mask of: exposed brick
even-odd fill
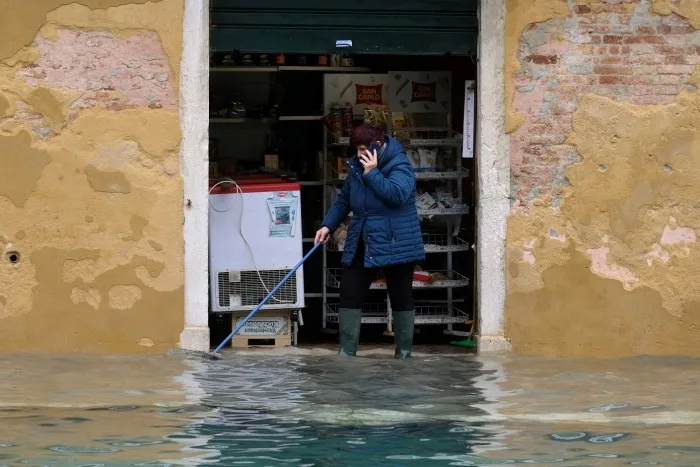
[[[683,56],[666,56],[664,60],[664,63],[668,65],[683,65],[687,64],[687,59]]]
[[[624,56],[622,63],[634,65],[659,65],[665,63],[665,56],[660,54],[647,54],[643,55]]]
[[[657,74],[658,66],[648,65],[636,65],[631,68],[634,70],[634,74],[639,75],[645,74],[652,75]]]
[[[623,41],[623,37],[618,35],[605,35],[603,38],[603,42],[607,44],[621,44]]]
[[[619,85],[617,84],[628,85],[650,85],[654,84],[654,78],[651,76],[638,76],[640,75],[630,76],[626,75],[622,76],[604,75],[599,77],[600,84]]]
[[[630,75],[634,73],[633,67],[629,66],[625,66],[603,65],[596,65],[594,68],[594,73],[600,74],[617,75]]]
[[[552,64],[556,64],[560,58],[555,55],[529,55],[525,57],[526,61],[537,64],[543,65]]]
[[[658,33],[662,35],[690,34],[696,31],[692,26],[686,23],[687,24],[671,25],[667,25],[663,24],[658,27]]]
[[[619,64],[623,62],[623,58],[618,56],[614,56],[616,57],[604,57],[601,62],[601,63],[606,64]]]
[[[640,34],[649,35],[653,35],[657,33],[657,29],[653,26],[649,25],[640,25],[635,29],[635,33]]]
[[[636,96],[639,96],[650,95],[654,93],[654,86],[646,85],[634,85],[633,87],[632,85],[631,93]]]
[[[543,134],[541,135],[533,135],[530,139],[532,143],[537,144],[563,144],[566,138],[566,135],[560,134]]]
[[[649,35],[634,35],[636,36],[631,36],[623,38],[623,43],[628,44],[645,44],[643,43],[652,44],[661,44],[665,43],[664,38],[659,36]]]
[[[535,155],[537,156],[542,154],[542,146],[540,145],[536,145],[532,144],[530,145],[529,145],[524,148],[524,152],[528,154]]]
[[[681,90],[681,86],[675,85],[658,85],[654,87],[654,93],[660,95],[669,95],[674,96],[678,94]]]
[[[692,65],[665,65],[658,68],[658,72],[662,74],[690,74],[694,72],[695,67]]]
[[[675,85],[680,84],[684,81],[681,75],[659,75],[658,80],[659,84],[666,85]]]
[[[664,36],[664,42],[669,45],[673,45],[681,47],[684,47],[688,45],[687,37],[685,36],[678,36],[666,35],[668,36]]]
[[[683,55],[684,53],[684,49],[683,47],[667,45],[661,45],[656,48],[658,53],[665,55]]]
[[[539,198],[550,197],[554,206],[558,205],[555,198],[561,199],[566,167],[578,160],[577,152],[564,142],[572,129],[572,118],[584,95],[591,93],[642,106],[670,104],[690,83],[690,77],[700,63],[700,45],[696,30],[690,27],[687,20],[677,15],[660,16],[648,11],[651,0],[570,0],[572,14],[565,19],[539,23],[533,29],[539,34],[536,46],[522,40],[520,55],[527,80],[518,81],[514,103],[525,118],[523,125],[511,137],[512,191],[522,205]]]

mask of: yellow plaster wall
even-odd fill
[[[79,3],[58,0],[0,1],[0,145],[0,350],[21,350],[143,353],[165,351],[176,346],[183,324],[183,287],[182,180],[179,171],[178,73],[182,42],[183,0],[83,0]],[[9,253],[20,255],[17,263],[9,261]]]
[[[600,86],[579,96],[562,146],[575,149],[580,159],[564,168],[567,181],[559,204],[544,196],[515,203],[508,220],[506,333],[516,353],[564,356],[592,356],[610,357],[649,354],[700,356],[700,249],[696,237],[700,227],[700,130],[700,66],[665,103],[645,105],[611,95],[599,95]],[[506,83],[508,131],[514,139],[519,126],[535,121],[535,117],[518,113],[514,103],[516,75],[520,67],[518,49],[524,29],[530,24],[575,17],[564,0],[507,0]],[[700,28],[700,3],[690,0],[654,0],[648,18],[650,26],[665,15],[676,15],[678,22]],[[577,0],[575,4],[602,8],[602,2]],[[690,32],[687,43],[700,39],[700,34]],[[638,5],[629,4],[630,12]]]

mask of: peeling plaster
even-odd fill
[[[30,348],[40,351],[161,352],[176,347],[183,324],[184,301],[182,184],[179,156],[181,136],[178,103],[179,62],[182,51],[183,0],[142,1],[86,0],[80,4],[55,0],[24,2],[0,0],[1,23],[8,39],[0,45],[0,150],[6,156],[0,159],[0,240],[0,249],[12,248],[22,254],[19,263],[0,262],[0,289],[3,293],[0,309],[0,338],[6,351]]]
[[[700,81],[700,66],[694,65],[667,69],[693,84],[657,90],[670,93],[651,104],[584,92],[574,102],[571,130],[552,126],[547,134],[563,138],[559,147],[574,151],[579,159],[563,164],[566,183],[558,206],[535,192],[527,207],[514,203],[507,224],[507,290],[506,335],[517,353],[614,357],[644,354],[663,355],[700,355],[700,263],[696,232],[700,227],[700,213],[696,206],[700,191],[700,130],[700,96],[695,90]],[[543,44],[538,23],[549,21],[548,31],[557,31],[572,14],[564,2],[513,1],[509,6],[514,8],[506,54],[518,61],[518,43]],[[699,32],[691,32],[679,17],[660,18],[654,14],[680,15],[697,29],[700,5],[682,0],[654,1],[653,12],[646,12],[651,0],[635,4],[614,4],[615,8],[635,9],[635,28],[663,24],[675,30],[668,43],[694,44]],[[540,92],[519,100],[508,99],[510,130],[526,125],[541,125],[531,110],[544,108],[550,96]],[[586,75],[567,74],[565,70],[549,75],[575,86],[589,79]],[[516,89],[531,83],[511,80],[521,64],[511,64],[506,93],[514,97]],[[614,15],[599,14],[597,26],[615,28]],[[576,8],[607,8],[611,2],[576,2]],[[513,157],[523,157],[523,147],[516,138]],[[552,51],[557,48],[556,33],[552,33]],[[675,82],[669,77],[660,75],[659,82]],[[527,170],[546,170],[538,166]]]
[[[506,111],[505,130],[507,134],[516,130],[524,121],[524,117],[512,108],[515,87],[514,78],[520,68],[520,63],[517,57],[518,43],[525,27],[530,24],[542,22],[555,18],[564,18],[569,15],[567,0],[507,0],[506,4],[505,41],[506,56],[505,61],[505,87]]]

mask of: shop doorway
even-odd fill
[[[364,35],[347,28],[349,12],[371,21],[388,18],[393,10],[374,6],[373,14],[344,6],[343,11],[329,12],[327,5],[308,8],[247,6],[219,0],[211,4],[210,116],[209,129],[210,187],[225,178],[242,180],[260,173],[300,185],[299,213],[303,254],[311,248],[313,235],[342,180],[342,168],[337,164],[349,155],[344,132],[328,123],[336,109],[329,108],[328,81],[352,81],[384,76],[390,92],[399,93],[403,82],[427,82],[447,75],[448,112],[397,112],[390,109],[388,123],[391,134],[402,138],[415,163],[421,206],[427,258],[421,268],[431,273],[429,284],[416,283],[417,321],[416,343],[441,345],[466,339],[474,333],[477,314],[475,291],[476,231],[476,162],[479,154],[474,154],[474,97],[477,84],[476,31],[464,31],[464,25],[475,25],[476,7],[447,1],[442,5],[410,5],[386,32],[367,38],[366,20]],[[303,271],[303,326],[299,326],[296,340],[299,345],[335,341],[337,286],[340,255],[336,247],[310,258]],[[362,343],[391,342],[391,312],[380,280],[367,303],[362,333]],[[209,323],[212,343],[218,343],[231,331],[235,317],[242,314],[210,306]],[[215,305],[222,288],[215,269],[210,272],[210,303]],[[462,15],[473,15],[474,21],[461,21],[459,26],[433,26],[454,16],[457,7]],[[421,32],[411,35],[406,23],[430,10]],[[339,30],[337,25],[317,21],[345,14],[345,30]],[[270,290],[275,284],[258,268],[257,275],[263,290]],[[391,80],[398,71],[402,79],[391,87]],[[305,18],[316,18],[315,28],[310,28]],[[257,255],[275,255],[269,249]],[[265,40],[259,33],[267,26]],[[327,46],[332,37],[334,47]]]

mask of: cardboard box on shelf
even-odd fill
[[[266,154],[264,157],[264,165],[266,169],[278,170],[279,168],[279,156],[276,154]]]

